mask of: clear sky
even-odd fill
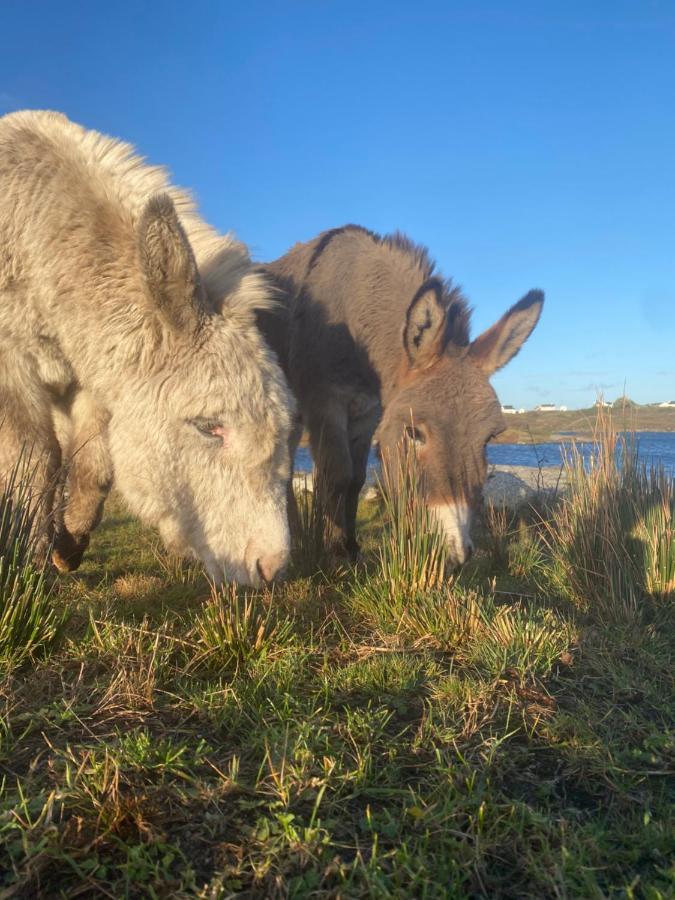
[[[474,307],[474,332],[487,327],[532,286],[544,288],[547,298],[542,320],[523,352],[493,380],[503,402],[530,407],[540,401],[589,406],[600,389],[609,400],[624,392],[641,402],[675,398],[675,4],[670,0],[566,2],[397,2],[280,0],[265,2],[57,2],[4,0],[0,48],[0,113],[23,107],[58,109],[85,125],[131,141],[154,162],[166,163],[178,184],[192,188],[208,221],[245,239],[257,259],[271,259],[323,229],[353,221],[379,231],[401,230],[428,246],[442,272],[462,284]]]

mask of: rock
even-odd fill
[[[557,467],[537,468],[522,466],[491,466],[488,473],[488,478],[483,492],[484,502],[516,509],[532,501],[535,495],[542,494],[550,496],[563,489],[566,482],[564,473]],[[313,473],[296,472],[293,477],[295,490],[305,489],[311,491],[313,487]],[[361,492],[361,499],[370,501],[377,498],[378,492],[374,484],[369,481]]]
[[[483,493],[485,502],[516,509],[532,501],[536,495],[551,496],[565,488],[566,481],[565,474],[557,467],[537,468],[521,466],[491,466]]]
[[[309,472],[294,472],[293,477],[293,483],[296,491],[302,490],[313,491],[313,473]],[[378,491],[376,487],[372,482],[367,482],[361,492],[360,499],[369,501],[377,499]]]

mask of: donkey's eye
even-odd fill
[[[208,438],[213,440],[222,441],[225,435],[225,428],[222,423],[217,420],[201,417],[195,417],[186,421],[203,435]]]
[[[421,446],[425,443],[425,437],[423,433],[419,428],[412,426],[406,426],[405,430],[405,434],[408,440],[412,441]]]

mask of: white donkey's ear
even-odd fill
[[[410,366],[417,368],[425,368],[434,362],[442,352],[445,344],[448,312],[442,301],[440,285],[433,280],[424,284],[413,298],[406,312],[406,319],[403,330],[403,342]]]
[[[173,328],[183,331],[192,331],[198,326],[200,315],[200,304],[201,292],[198,269],[194,255],[170,197],[166,194],[158,194],[148,201],[141,216],[138,227],[138,243],[141,265],[152,297],[161,314]]]
[[[544,293],[539,290],[532,290],[509,310],[497,323],[484,332],[472,342],[469,348],[469,354],[489,376],[505,365],[516,355],[535,327],[539,319],[544,301]]]

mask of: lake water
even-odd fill
[[[488,463],[498,465],[539,467],[559,467],[562,463],[565,448],[569,448],[570,442],[563,441],[532,444],[489,444],[488,449]],[[641,432],[636,435],[638,454],[638,458],[650,466],[655,464],[663,466],[665,470],[675,475],[675,433],[661,432]],[[311,455],[308,448],[300,447],[296,455],[296,471],[310,471],[312,467]],[[578,441],[577,446],[587,461],[592,457],[594,444]],[[372,449],[369,460],[369,479],[379,467],[379,462],[375,453]]]

